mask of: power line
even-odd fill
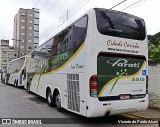
[[[60,0],[56,0],[56,1],[47,12],[46,17],[48,15],[50,11],[54,8],[59,1]]]
[[[69,8],[71,9],[69,9],[63,14],[62,15],[56,23],[56,24],[53,25],[49,27],[50,29],[45,32],[43,32],[40,36],[40,38],[44,39],[45,38],[60,26],[65,22],[79,10],[91,0],[84,1],[80,0],[82,1],[78,2],[78,4],[75,5],[75,3],[77,3],[77,1]],[[76,12],[73,11],[77,10],[76,11]]]
[[[89,2],[91,0],[89,0],[84,3],[80,2],[79,1],[80,5],[77,4],[73,6],[73,4],[70,9],[68,9],[65,13],[60,16],[62,17],[60,17],[58,22],[55,23],[57,24],[52,25],[51,28],[42,34],[41,34],[40,38],[42,38],[41,40],[46,38],[54,31],[65,22],[76,13],[77,13],[78,9],[79,10]],[[122,11],[127,9],[137,4],[142,1],[144,0],[140,0],[136,2],[121,10]],[[122,4],[128,0],[123,0],[123,1],[117,4],[110,8],[111,9],[112,9]],[[77,2],[79,0],[75,1]]]
[[[87,2],[82,1],[85,3],[81,3],[75,10],[77,10],[73,13],[68,14],[68,16],[66,15],[62,18],[63,19],[58,22],[56,23],[58,24],[54,25],[55,26],[46,33],[42,35],[44,36],[41,36],[42,39],[41,40],[47,37],[60,26],[65,22],[71,17],[79,10],[91,0],[86,1],[86,0],[85,1]],[[73,12],[72,10],[71,12]],[[67,17],[68,17],[68,18],[67,19]]]
[[[78,12],[78,10],[79,10],[87,4],[90,0],[87,1],[80,6],[82,7],[78,6],[81,7],[79,9],[77,8],[77,11],[76,9],[74,13],[70,13],[70,14],[66,16],[68,16],[67,20],[71,17]]]
[[[41,10],[46,6],[49,1],[50,0],[47,0],[44,5],[41,9]]]
[[[121,10],[121,11],[123,11],[139,3],[140,2],[144,0],[140,0],[130,5],[129,6]],[[145,0],[144,1],[145,1]]]
[[[34,8],[36,8],[40,0],[37,0],[36,4],[35,4]]]
[[[44,35],[42,34],[45,34],[45,32],[48,32],[48,29],[52,29],[55,25],[55,23],[53,26],[53,24],[49,26],[44,32],[40,34],[40,37]],[[59,20],[63,19],[66,14],[66,12],[64,13],[58,18]],[[72,9],[72,6],[76,6],[74,4],[78,3],[76,2],[80,0],[77,0],[71,7]],[[52,8],[51,7],[51,9],[52,9]]]
[[[128,0],[123,0],[123,1],[117,4],[110,8],[111,9],[113,9],[114,8],[127,1]]]
[[[45,6],[46,6],[49,1],[50,0],[38,0],[35,6],[35,9],[38,5],[40,7],[38,8],[42,10]]]
[[[43,18],[47,16],[49,13],[56,5],[60,0],[56,0],[54,4],[52,5],[51,6],[47,12],[48,13],[44,16],[43,17]],[[50,0],[47,0],[43,6],[40,10],[42,11],[49,1]]]

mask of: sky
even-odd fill
[[[46,40],[47,40],[52,36],[54,32],[58,31],[63,27],[67,26],[70,23],[76,20],[76,19],[90,8],[96,7],[105,8],[109,9],[115,5],[125,0],[0,0],[0,39],[5,39],[10,40],[10,45],[13,45],[12,41],[13,35],[13,31],[14,17],[16,13],[17,13],[19,8],[25,8],[27,9],[36,8],[40,9],[40,25],[39,23],[40,29],[39,28],[40,37],[40,43],[42,43]],[[160,14],[159,16],[160,8],[160,0],[143,0],[137,4],[127,9],[124,9],[127,7],[140,0],[126,0],[125,2],[114,8],[112,9],[116,10],[121,11],[135,15],[144,19],[146,24],[147,34],[153,35],[160,31]],[[61,25],[55,30],[54,30],[57,23],[61,24],[59,18],[65,18],[67,10],[68,10],[68,14],[72,16],[71,17]]]

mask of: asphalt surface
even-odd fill
[[[159,127],[155,125],[157,124],[126,124],[118,123],[119,121],[117,120],[127,121],[125,120],[131,121],[139,119],[139,120],[143,120],[142,118],[138,118],[127,114],[111,116],[107,117],[95,118],[86,118],[73,113],[69,112],[65,110],[61,113],[59,112],[54,108],[49,107],[46,102],[46,100],[32,93],[30,94],[22,88],[16,88],[10,85],[8,85],[0,83],[0,123],[2,123],[3,118],[3,122],[7,119],[11,120],[13,124],[19,121],[17,120],[21,120],[19,124],[13,125],[7,125],[9,124],[4,125],[0,124],[0,127],[95,127],[99,126],[100,127],[133,127],[150,127],[154,125],[154,127]],[[31,120],[37,120],[39,122],[46,123],[50,123],[52,124],[33,125],[31,124],[26,126],[25,121],[28,125],[28,122],[36,122]],[[23,121],[23,125],[21,125],[22,123],[21,122]]]

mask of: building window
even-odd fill
[[[34,43],[38,43],[39,42],[39,38],[34,38]]]
[[[3,51],[3,55],[7,55],[7,51]]]
[[[30,14],[28,15],[31,17],[34,15]]]
[[[25,33],[21,33],[22,37],[24,34]]]
[[[32,23],[31,19],[30,21],[29,19],[29,23]]]
[[[10,58],[14,57],[14,52],[10,52],[8,57]]]
[[[34,24],[39,24],[39,19],[34,19]]]
[[[21,49],[24,49],[24,46],[21,46]]]
[[[35,13],[36,12],[39,12],[39,9],[34,8]]]
[[[25,16],[25,13],[20,14],[23,16]]]
[[[5,66],[2,67],[4,71],[6,68],[6,66]]]
[[[28,47],[28,49],[32,49],[32,47]]]
[[[25,20],[21,20],[21,22],[25,22]]]
[[[22,42],[24,42],[24,40],[19,41]]]
[[[29,36],[32,36],[31,32],[30,34],[29,32]]]
[[[31,41],[33,40],[28,40],[29,43],[33,42]]]
[[[32,30],[32,27],[29,27],[30,30]]]
[[[7,59],[3,59],[3,62],[7,62]]]
[[[35,18],[39,18],[39,13],[35,12],[34,15]]]
[[[38,44],[34,44],[34,48],[37,48],[38,46]]]
[[[39,31],[39,26],[38,25],[34,25],[34,30]]]
[[[34,37],[39,37],[39,32],[35,31],[34,32]]]
[[[9,55],[12,55],[12,52],[9,52]]]
[[[25,27],[23,26],[21,26],[21,29],[25,29]]]

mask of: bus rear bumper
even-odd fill
[[[99,99],[95,100],[91,99],[90,102],[91,100],[91,104],[92,105],[88,106],[87,114],[87,117],[98,117],[110,115],[113,115],[125,113],[133,112],[146,110],[148,106],[148,93],[145,97],[145,98],[138,99],[126,100],[110,101],[105,101],[101,102],[97,100]]]

